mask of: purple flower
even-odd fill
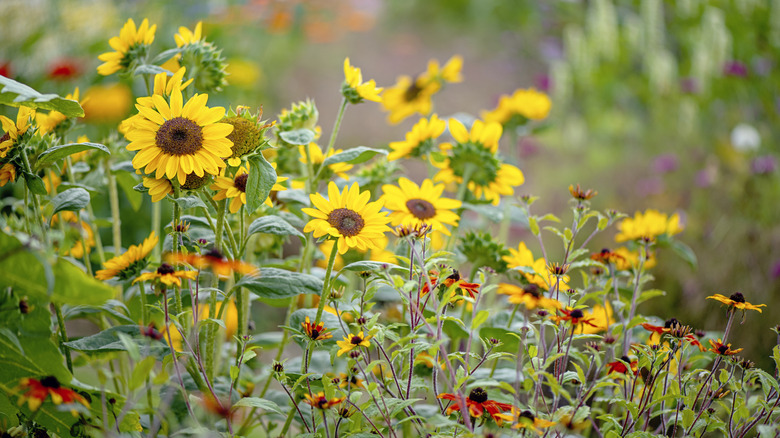
[[[729,61],[724,65],[723,72],[724,76],[747,77],[748,75],[748,70],[747,66],[743,63],[739,61]]]
[[[696,79],[692,77],[685,77],[680,80],[680,88],[683,93],[688,94],[694,94],[698,93],[699,89],[698,83]]]
[[[751,165],[751,173],[758,175],[763,175],[770,174],[776,171],[777,167],[777,162],[774,156],[770,155],[765,155],[763,156],[759,156],[752,160]]]
[[[660,173],[669,173],[675,171],[678,167],[678,160],[676,154],[672,153],[668,153],[660,155],[655,159],[653,168],[655,172]]]
[[[773,279],[777,280],[780,276],[780,260],[779,260],[774,263],[774,264],[771,269],[771,275]]]

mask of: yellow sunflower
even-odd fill
[[[153,95],[151,96],[139,97],[137,103],[152,109],[155,108],[154,100],[152,96],[154,95],[161,95],[164,97],[168,97],[172,94],[174,87],[184,91],[192,82],[192,78],[183,83],[183,78],[186,71],[186,67],[181,67],[171,76],[164,72],[156,74],[154,78]],[[144,117],[140,112],[120,122],[119,132],[126,135],[133,123],[140,120],[144,120]]]
[[[156,271],[144,273],[138,276],[133,282],[133,284],[142,281],[151,281],[169,286],[173,286],[175,285],[181,287],[181,279],[183,278],[193,280],[197,279],[198,271],[176,271],[174,267],[167,263],[162,263]]]
[[[620,231],[614,239],[618,242],[640,239],[645,239],[653,242],[658,236],[665,235],[671,236],[680,232],[684,229],[680,224],[680,218],[678,214],[674,214],[670,216],[653,209],[649,209],[644,212],[636,212],[633,218],[625,218],[617,225]]]
[[[51,111],[46,114],[42,113],[38,113],[35,115],[36,123],[41,133],[46,134],[54,131],[58,125],[67,119],[67,116],[60,112],[56,111]],[[84,101],[79,101],[79,89],[77,86],[73,93],[67,94],[65,98],[79,102],[83,107]]]
[[[150,235],[139,245],[131,245],[126,252],[109,260],[104,263],[104,269],[97,271],[95,278],[102,280],[106,280],[117,277],[123,281],[137,274],[147,263],[146,258],[160,240],[153,230]]]
[[[518,89],[510,96],[502,95],[497,106],[493,111],[486,111],[482,113],[482,118],[487,122],[495,122],[505,125],[511,121],[516,116],[520,118],[519,122],[524,123],[524,119],[533,120],[541,120],[547,117],[551,108],[551,99],[545,94],[532,88],[530,89]]]
[[[217,192],[213,198],[215,200],[231,199],[229,206],[230,213],[234,213],[238,212],[242,205],[246,205],[246,189],[248,178],[249,165],[247,162],[246,167],[242,166],[236,171],[234,177],[218,176],[213,184],[210,188]],[[272,188],[272,191],[279,191],[286,190],[286,188],[278,183],[287,181],[288,177],[277,177],[276,182]],[[270,198],[266,198],[264,204],[270,207],[273,206]],[[276,169],[276,163],[272,163],[273,168]]]
[[[52,217],[52,226],[56,225],[62,219],[68,228],[73,230],[79,237],[71,249],[64,251],[64,255],[69,255],[77,259],[83,258],[85,249],[88,254],[96,244],[94,237],[94,233],[90,225],[84,221],[80,220],[79,216],[75,213],[70,211],[63,211]]]
[[[406,135],[404,141],[392,142],[388,145],[393,151],[389,153],[387,158],[391,161],[406,157],[425,157],[430,153],[433,148],[433,140],[439,137],[444,131],[447,124],[434,113],[429,119],[423,118],[416,123]]]
[[[465,175],[468,175],[468,189],[478,199],[485,199],[495,205],[499,205],[501,195],[514,195],[514,187],[524,184],[524,175],[517,167],[504,163],[497,157],[498,143],[502,133],[502,126],[496,122],[486,123],[480,120],[475,121],[470,131],[466,130],[462,123],[454,119],[449,119],[449,125],[451,134],[456,141],[455,145],[444,144],[440,146],[450,154],[441,161],[434,161],[434,165],[441,169],[434,177],[435,181],[440,182],[461,184]]]
[[[506,262],[509,269],[522,268],[527,268],[520,271],[527,281],[545,290],[549,290],[555,280],[555,278],[546,264],[544,258],[534,259],[533,255],[524,242],[520,242],[517,249],[509,248],[510,255],[502,258]],[[563,290],[568,289],[568,285],[569,277],[564,275],[561,279],[558,289]],[[528,267],[533,273],[528,272]]]
[[[374,79],[370,80],[364,83],[362,80],[362,73],[360,68],[352,66],[349,61],[349,58],[345,58],[344,65],[345,84],[342,88],[342,93],[349,103],[356,104],[362,102],[364,99],[380,103],[382,99],[380,94],[384,88],[377,88]]]
[[[338,254],[344,254],[350,248],[356,247],[360,250],[372,249],[378,247],[378,241],[391,229],[386,225],[390,220],[384,212],[380,212],[383,205],[381,201],[368,202],[371,196],[369,191],[361,192],[357,183],[345,188],[340,194],[335,183],[331,181],[328,186],[328,200],[318,193],[310,195],[311,202],[317,208],[303,208],[302,211],[314,218],[306,224],[304,229],[306,233],[312,231],[315,239],[327,235],[337,238]]]
[[[0,158],[5,158],[8,153],[21,136],[25,134],[31,125],[31,119],[35,117],[35,110],[25,106],[21,106],[18,111],[16,123],[6,116],[0,116],[0,122],[5,133],[0,139]]]
[[[100,75],[107,76],[112,74],[122,69],[126,69],[135,58],[145,54],[146,49],[154,40],[156,29],[156,25],[149,26],[148,19],[144,19],[137,29],[134,20],[129,19],[122,28],[119,36],[112,37],[109,41],[109,45],[116,51],[100,54],[98,59],[105,62],[96,68]]]
[[[322,149],[315,143],[309,143],[309,151],[311,155],[312,163],[315,165],[321,165],[325,159],[343,151],[342,149],[331,149],[327,156],[324,156]],[[343,179],[348,180],[350,176],[345,173],[349,171],[355,166],[351,164],[341,162],[329,165],[328,168],[332,172]],[[298,146],[300,155],[299,162],[306,164],[307,162],[307,155],[306,146],[302,145]],[[324,176],[323,179],[327,179]]]
[[[0,187],[4,186],[9,182],[14,182],[16,178],[16,167],[11,163],[4,163],[0,169]]]
[[[154,172],[156,178],[166,177],[170,179],[177,178],[180,185],[185,183],[187,174],[194,173],[201,178],[206,173],[215,175],[219,174],[219,169],[227,166],[223,160],[231,155],[232,142],[226,138],[233,130],[233,125],[217,122],[224,117],[225,111],[222,107],[207,108],[206,104],[208,96],[204,94],[195,95],[184,105],[180,88],[174,87],[170,97],[170,105],[162,95],[153,95],[155,109],[139,104],[135,105],[144,119],[138,120],[130,126],[126,136],[131,142],[127,146],[128,150],[139,151],[133,159],[133,166],[137,169],[145,168],[145,173],[150,174]]]
[[[202,37],[202,22],[199,21],[196,25],[193,31],[191,31],[185,27],[179,27],[179,33],[175,34],[174,37],[177,47],[181,47],[188,44],[196,43],[200,41]]]
[[[401,177],[398,182],[399,186],[385,185],[381,188],[384,193],[380,199],[385,203],[385,207],[391,210],[390,216],[393,226],[416,227],[423,224],[429,225],[433,230],[442,232],[447,235],[451,235],[446,225],[457,226],[459,217],[453,210],[461,206],[461,201],[440,197],[444,189],[444,184],[435,185],[431,180],[427,179],[419,186],[408,179]]]
[[[143,177],[143,186],[148,189],[148,193],[152,198],[152,202],[157,202],[163,199],[168,195],[173,193],[173,188],[171,182],[167,178],[163,178]]]

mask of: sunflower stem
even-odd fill
[[[47,247],[50,246],[49,236],[44,227],[40,202],[37,195],[30,190],[33,206],[33,211],[36,223],[41,232],[41,236]],[[32,171],[29,159],[27,154],[26,147],[21,147],[21,156],[23,160],[24,169],[27,174],[32,174]],[[25,191],[30,189],[25,185]],[[29,216],[26,220],[29,221]],[[28,227],[32,230],[31,226]]]
[[[346,98],[342,98],[342,100],[339,109],[329,141],[326,149],[323,154],[323,157],[326,158],[330,152],[332,150],[336,140],[348,102]],[[321,164],[316,173],[313,179],[316,182],[326,166],[323,164]]]
[[[468,163],[465,167],[463,175],[461,184],[458,190],[457,196],[457,200],[463,202],[468,188],[468,184],[473,174],[477,169],[476,164],[472,163]],[[458,233],[460,230],[460,225],[454,229],[452,231],[447,242],[445,249],[449,250]],[[463,210],[462,206],[457,213],[460,216]]]
[[[173,203],[173,216],[172,231],[171,235],[172,239],[172,247],[175,260],[180,252],[180,233],[177,229],[180,222],[181,214],[181,208],[177,201]],[[181,288],[177,286],[174,286],[174,310],[178,316],[183,310],[181,295]],[[180,187],[178,181],[172,181],[174,193],[174,201],[178,200],[180,196]],[[178,267],[178,261],[175,266]]]
[[[334,241],[333,247],[332,247],[323,283],[323,288],[321,292],[316,316],[313,325],[318,325],[321,321],[323,311],[330,294],[330,283],[331,275],[335,261],[336,256],[338,252],[338,244]],[[309,348],[306,356],[305,364],[308,364],[311,360],[313,349]],[[308,371],[304,369],[304,373]]]
[[[112,234],[114,254],[118,254],[122,247],[121,236],[121,219],[118,194],[116,177],[112,174],[108,158],[104,162],[105,170],[108,180],[108,190],[110,206],[112,217]]]
[[[206,341],[206,350],[205,365],[207,378],[213,381],[214,373],[214,358],[216,350],[216,334],[217,328],[213,324],[207,326]],[[218,214],[217,221],[217,226],[215,238],[215,248],[221,251],[223,237],[223,233],[228,205],[226,200],[220,200],[217,210]],[[219,284],[219,276],[212,272],[212,280],[209,301],[209,318],[215,318],[216,314],[217,292],[217,288]]]
[[[60,305],[56,303],[52,303],[55,310],[56,315],[58,324],[60,331],[60,348],[62,352],[66,359],[66,363],[69,371],[73,374],[73,366],[69,348],[64,344],[68,341],[68,337],[63,316]]]

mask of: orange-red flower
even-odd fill
[[[500,416],[502,412],[511,410],[513,406],[509,404],[503,403],[488,399],[488,394],[486,390],[480,387],[477,387],[471,390],[466,400],[467,408],[471,416],[477,418],[482,417],[486,411],[500,427],[502,424],[503,420]],[[462,412],[465,410],[461,403],[459,395],[448,393],[442,393],[437,396],[438,398],[457,402],[448,407],[446,412],[448,415],[459,410]]]
[[[194,281],[198,275],[198,271],[176,271],[173,266],[163,262],[156,271],[141,274],[132,282],[135,283],[141,281],[153,281],[156,283],[162,283],[169,287],[175,285],[181,287],[181,278],[186,278]]]
[[[710,339],[709,342],[712,348],[708,350],[720,355],[727,356],[735,355],[743,350],[743,347],[735,350],[731,350],[731,344],[724,344],[720,338],[716,342]]]
[[[317,341],[324,340],[332,338],[332,334],[329,333],[330,329],[324,329],[324,324],[321,320],[317,325],[311,323],[309,316],[305,316],[305,321],[301,323],[307,336],[313,341]]]
[[[654,335],[658,335],[660,339],[663,334],[668,334],[676,338],[686,341],[690,344],[698,347],[700,351],[705,351],[704,347],[698,340],[691,330],[689,326],[684,326],[675,318],[671,318],[665,322],[664,326],[657,326],[647,323],[641,324],[643,328],[653,333],[651,336],[651,342]]]
[[[468,294],[471,298],[475,298],[476,294],[479,292],[480,284],[476,283],[469,283],[462,279],[458,271],[454,270],[452,274],[441,281],[438,277],[438,273],[434,272],[429,273],[430,283],[433,287],[434,290],[442,284],[448,288],[454,286]],[[424,295],[431,291],[428,286],[428,282],[425,282],[422,287],[421,294]]]
[[[627,374],[629,367],[634,375],[637,375],[638,371],[638,360],[630,360],[630,357],[624,356],[619,360],[607,363],[607,374],[610,374],[614,372],[625,374]]]
[[[345,397],[336,397],[329,399],[326,397],[324,392],[320,392],[315,395],[304,394],[305,399],[304,402],[316,408],[324,410],[341,403],[345,400]]]
[[[598,253],[591,254],[590,258],[595,261],[600,262],[606,264],[617,264],[626,262],[626,258],[622,255],[616,252],[614,252],[608,249],[604,248]]]
[[[589,325],[593,327],[599,327],[591,321],[595,319],[588,317],[586,317],[581,309],[574,309],[568,308],[566,309],[559,309],[559,311],[564,314],[561,316],[552,316],[551,318],[557,322],[564,321],[570,321],[573,326],[581,324],[585,324]]]
[[[256,267],[238,260],[234,261],[228,259],[224,256],[215,248],[202,255],[192,254],[172,254],[167,257],[170,262],[186,263],[199,270],[209,269],[219,276],[227,276],[233,272],[237,272],[243,274],[256,274],[260,271]]]
[[[80,403],[89,409],[89,404],[85,398],[71,389],[62,387],[57,378],[53,376],[46,376],[39,380],[32,378],[22,378],[17,389],[25,391],[19,399],[17,404],[20,406],[26,402],[31,411],[36,411],[47,398],[51,395],[51,400],[55,405]],[[75,417],[79,412],[75,409],[71,409],[71,412]]]

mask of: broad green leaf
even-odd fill
[[[495,223],[500,223],[503,219],[503,212],[498,208],[491,205],[479,205],[467,203],[463,203],[462,207],[467,210],[473,211],[480,214],[484,216],[489,220]]]
[[[475,329],[479,328],[484,322],[486,322],[489,316],[489,311],[487,310],[482,310],[477,313],[472,321],[472,328]]]
[[[538,236],[540,232],[539,226],[536,217],[533,216],[529,216],[528,221],[529,219],[529,229],[533,235]]]
[[[278,405],[272,401],[256,397],[244,397],[234,404],[234,407],[246,407],[259,408],[268,411],[280,414],[284,414]]]
[[[315,140],[316,135],[314,131],[304,128],[296,129],[296,130],[280,132],[279,135],[284,141],[292,145],[306,145]]]
[[[73,188],[64,191],[56,195],[52,200],[53,209],[52,216],[61,211],[70,211],[77,212],[84,208],[89,204],[90,200],[89,192],[82,188]]]
[[[168,70],[156,65],[150,64],[141,64],[136,67],[134,71],[134,76],[136,76],[144,74],[148,74],[155,75],[160,73],[164,73],[169,74]]]
[[[137,212],[140,208],[143,201],[143,195],[141,192],[134,189],[137,183],[136,178],[133,173],[123,172],[118,172],[114,175],[119,186],[127,198],[133,210]],[[141,187],[145,189],[144,191],[149,191],[141,183]]]
[[[33,193],[39,195],[47,195],[46,187],[43,181],[39,176],[25,172],[24,176],[25,182],[29,190]]]
[[[259,276],[244,276],[234,287],[234,289],[242,287],[249,290],[260,298],[260,300],[268,303],[286,305],[286,299],[297,296],[300,294],[320,294],[323,287],[323,281],[312,275],[288,271],[276,268],[261,268]],[[281,304],[280,300],[285,300]]]
[[[268,197],[274,184],[276,183],[277,177],[276,171],[268,161],[264,158],[262,154],[257,154],[247,159],[250,166],[246,189],[246,196],[247,202],[246,207],[247,213],[251,215]]]
[[[256,233],[263,233],[284,236],[294,235],[300,238],[302,244],[305,244],[305,235],[282,218],[274,215],[269,215],[257,219],[250,224],[248,232],[248,235],[252,235]]]
[[[358,164],[366,161],[378,154],[385,155],[389,154],[386,150],[370,148],[363,146],[359,146],[333,155],[325,159],[322,164],[324,166],[340,163]]]
[[[84,116],[84,112],[79,103],[74,100],[66,99],[54,94],[43,94],[26,85],[6,77],[0,75],[0,104],[18,107],[19,106],[25,106],[33,108],[57,111],[68,117],[80,117]]]
[[[75,265],[66,258],[58,258],[57,262],[52,266],[55,278],[51,299],[55,302],[67,304],[83,305],[99,305],[114,297],[114,289],[102,282],[90,276],[80,268]]]
[[[342,272],[344,270],[360,272],[365,271],[377,271],[384,270],[401,269],[406,270],[406,268],[391,263],[372,261],[357,261],[359,262],[354,262],[347,265],[342,268]]]
[[[84,142],[82,143],[72,143],[54,146],[41,153],[38,157],[36,163],[36,168],[39,169],[56,161],[64,158],[70,155],[87,150],[98,150],[107,154],[111,154],[110,153],[107,147],[101,144],[88,142]]]
[[[197,196],[193,195],[194,196],[189,196],[177,198],[172,198],[172,200],[178,204],[182,210],[186,210],[192,208],[199,207],[206,208],[206,204]]]
[[[135,325],[122,325],[111,327],[98,333],[75,340],[70,341],[65,344],[71,349],[89,354],[109,353],[127,350],[127,344],[120,339],[119,334],[127,335],[129,340],[134,344],[136,349],[144,355],[152,355],[157,358],[160,359],[169,353],[169,348],[166,342],[162,340],[154,340],[149,338],[141,337],[139,326]]]
[[[682,242],[677,240],[670,240],[670,246],[673,251],[686,262],[687,262],[692,269],[697,269],[697,258],[695,254],[691,248]]]

